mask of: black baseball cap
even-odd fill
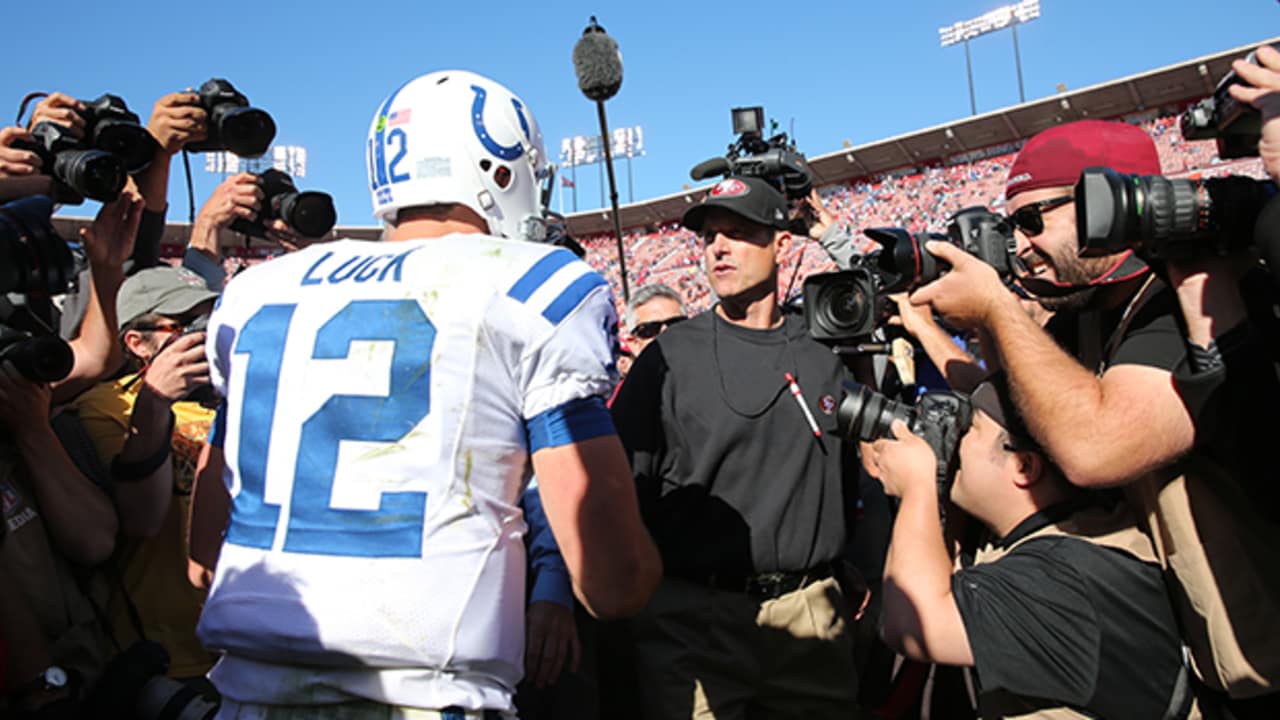
[[[782,193],[764,180],[754,177],[729,177],[716,184],[700,204],[687,211],[681,220],[684,226],[696,232],[700,232],[708,211],[713,208],[722,208],[758,224],[781,230],[789,229],[788,206]]]

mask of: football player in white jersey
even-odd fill
[[[386,98],[374,116],[366,150],[375,215],[387,224],[386,243],[344,240],[320,244],[255,267],[231,282],[209,322],[207,347],[213,383],[226,399],[214,432],[209,467],[220,468],[231,499],[230,518],[198,634],[207,647],[225,654],[209,675],[225,699],[220,717],[318,717],[317,704],[346,716],[424,718],[509,717],[522,663],[525,580],[524,521],[516,503],[532,469],[538,474],[545,509],[582,603],[598,617],[633,614],[645,605],[661,574],[659,557],[640,519],[632,476],[602,399],[615,383],[613,347],[617,324],[610,288],[598,274],[566,250],[523,240],[540,239],[547,161],[538,126],[521,100],[501,85],[472,73],[448,70],[417,77]]]

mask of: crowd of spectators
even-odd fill
[[[860,235],[862,229],[878,227],[903,227],[913,232],[943,232],[947,218],[961,208],[984,204],[998,209],[1003,203],[1003,184],[1018,148],[1014,147],[979,160],[890,173],[817,188],[829,212],[861,237],[864,251],[875,245]],[[701,270],[701,251],[696,236],[673,221],[661,227],[624,231],[629,279],[633,287],[662,282],[682,293],[687,305],[695,311],[709,307],[713,301]],[[1155,139],[1163,174],[1182,175],[1198,172],[1213,174],[1220,163],[1214,141],[1184,141],[1178,127],[1178,114],[1133,119]],[[791,295],[798,293],[806,276],[835,269],[833,262],[814,244],[800,243],[780,268],[783,288],[792,287]],[[580,239],[590,263],[616,287],[620,287],[615,241],[610,233]],[[1263,177],[1260,161],[1230,164],[1230,173]]]

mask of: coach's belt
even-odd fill
[[[823,563],[810,569],[798,571],[780,571],[749,575],[713,572],[703,576],[683,577],[693,582],[722,590],[742,593],[759,600],[771,600],[804,587],[812,582],[832,577],[831,563]]]

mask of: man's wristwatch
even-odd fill
[[[68,672],[58,665],[50,665],[37,677],[20,688],[13,694],[17,697],[24,697],[41,693],[56,692],[69,687],[70,679]]]

